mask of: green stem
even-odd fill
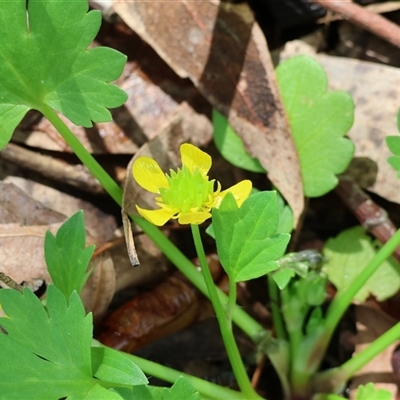
[[[282,312],[289,339],[290,358],[290,376],[291,388],[294,394],[304,396],[307,394],[308,388],[309,375],[306,370],[297,364],[301,364],[303,360],[299,360],[300,349],[304,344],[304,337],[303,333],[304,317],[306,313],[304,309],[303,299],[296,299],[296,297],[294,302],[288,286],[281,291]]]
[[[122,353],[128,358],[138,366],[138,367],[149,375],[164,380],[164,381],[173,383],[181,376],[185,377],[190,382],[194,389],[198,391],[203,395],[213,399],[224,400],[247,400],[244,395],[239,392],[232,390],[199,378],[181,372],[168,367],[163,366],[159,364],[128,353]],[[93,340],[94,346],[107,347],[97,341]]]
[[[366,283],[385,260],[388,259],[400,243],[400,228],[381,248],[349,287],[342,292],[337,294],[328,308],[327,315],[324,324],[323,330],[319,339],[315,344],[314,349],[318,348],[318,352],[312,351],[313,355],[312,370],[316,370],[320,364],[334,331],[343,315],[351,303],[353,299],[359,291]]]
[[[209,298],[207,287],[201,274],[193,264],[159,229],[148,221],[138,216],[132,216],[133,221],[141,228],[162,251],[167,258],[180,270],[199,291]],[[233,312],[232,318],[239,328],[243,330],[254,342],[257,342],[264,331],[264,328],[240,307],[235,306]],[[227,297],[220,289],[216,288],[221,302],[225,303],[229,302]]]
[[[45,106],[41,111],[59,132],[77,156],[114,200],[122,207],[123,191],[119,186],[108,174],[85,148],[65,124],[50,107]],[[204,295],[208,296],[208,292],[201,275],[196,268],[170,240],[156,227],[149,222],[138,216],[131,216],[132,220],[147,234],[166,256]],[[236,306],[233,312],[233,320],[253,341],[257,341],[264,330],[262,326],[245,312]],[[226,296],[219,290],[219,296],[226,301]]]
[[[226,306],[226,317],[229,324],[231,325],[232,321],[233,312],[236,305],[237,291],[236,282],[233,280],[229,279],[229,287],[228,298],[228,302]]]
[[[269,295],[270,303],[272,314],[273,325],[276,333],[277,338],[283,340],[287,340],[287,334],[286,330],[281,311],[279,305],[279,294],[278,287],[271,274],[268,274],[267,278],[268,282]]]
[[[100,183],[107,193],[122,207],[123,190],[120,187],[108,174],[92,156],[84,147],[81,143],[54,111],[53,109],[46,105],[44,105],[42,110],[41,110],[44,115],[53,125],[58,131],[84,165],[87,167],[92,174]]]
[[[389,346],[400,338],[400,322],[399,322],[375,340],[366,348],[343,364],[340,367],[317,374],[313,382],[318,391],[322,390],[331,392],[338,393],[342,390],[345,384],[354,374],[356,372]]]
[[[254,390],[250,382],[241,357],[234,337],[231,324],[228,320],[221,302],[215,287],[211,273],[209,269],[206,257],[201,239],[198,225],[191,224],[191,228],[195,246],[201,267],[205,283],[209,292],[209,297],[215,310],[224,344],[234,373],[240,388],[246,399],[262,399]]]

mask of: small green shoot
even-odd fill
[[[30,0],[27,8],[25,0],[4,1],[0,0],[0,33],[3,38],[0,54],[0,150],[8,143],[16,127],[29,109],[35,109],[47,116],[49,108],[59,111],[75,124],[90,128],[93,122],[103,122],[111,119],[111,115],[107,108],[118,107],[127,100],[127,94],[116,86],[108,83],[120,77],[127,57],[111,48],[99,47],[87,50],[98,32],[101,24],[101,13],[97,11],[88,11],[88,0],[63,1],[60,13],[60,0]]]
[[[373,258],[380,247],[378,243],[371,240],[362,227],[355,227],[342,232],[335,238],[329,239],[324,246],[324,254],[327,260],[324,267],[329,279],[336,287],[339,293],[347,289],[364,269],[366,264]],[[361,301],[365,301],[369,295],[374,295],[380,302],[394,295],[400,288],[400,265],[391,257],[385,260],[357,294],[354,300]]]
[[[79,211],[65,222],[60,228],[55,237],[51,232],[47,231],[45,237],[45,258],[47,267],[53,282],[63,293],[68,299],[74,290],[80,293],[91,272],[86,270],[94,250],[94,245],[85,248],[85,241],[86,237],[84,223],[83,212]],[[73,275],[70,271],[74,271]]]
[[[236,282],[250,280],[264,275],[280,267],[277,260],[283,255],[291,236],[286,233],[276,233],[279,217],[276,193],[272,192],[261,192],[251,195],[239,209],[232,195],[226,195],[218,209],[213,209],[213,223],[218,253],[221,263],[230,279]]]

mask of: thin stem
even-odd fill
[[[214,308],[219,324],[221,333],[226,350],[233,370],[239,386],[246,399],[261,399],[261,397],[256,393],[251,385],[250,381],[244,366],[231,328],[231,324],[227,322],[226,314],[218,295],[207,262],[206,257],[201,239],[198,225],[191,224],[191,228],[195,246],[201,267],[205,283],[209,292],[209,296]]]
[[[174,382],[181,376],[185,377],[197,391],[214,399],[223,400],[247,400],[247,398],[241,393],[204,380],[181,372],[168,367],[162,366],[159,364],[130,354],[126,354],[137,366],[150,375],[169,382]]]
[[[233,280],[229,279],[229,287],[228,298],[228,302],[226,306],[226,317],[229,324],[230,326],[232,322],[232,317],[235,306],[236,306],[237,292],[236,282]]]
[[[328,345],[334,331],[338,323],[356,295],[384,261],[391,255],[400,243],[400,228],[381,248],[349,287],[341,293],[337,294],[328,308],[327,315],[324,325],[323,331],[316,345],[319,349],[318,354],[314,354],[313,366],[319,365]]]
[[[278,287],[271,274],[267,275],[268,284],[270,304],[272,315],[273,325],[278,339],[287,340],[287,334],[280,307],[279,306],[279,294]]]
[[[173,383],[181,376],[185,377],[190,382],[194,389],[198,391],[203,395],[213,399],[224,400],[247,400],[242,393],[232,390],[210,382],[176,370],[131,354],[122,353],[147,374],[154,377],[164,380],[164,381]],[[93,346],[107,347],[96,340],[93,340]]]
[[[108,174],[85,148],[70,130],[52,109],[45,105],[42,112],[50,122],[51,122],[78,157],[87,167],[93,175],[116,202],[122,208],[123,191],[119,186]],[[138,216],[131,216],[132,220],[147,234],[173,264],[206,296],[208,296],[208,292],[201,275],[196,268],[170,240],[156,227],[149,222]],[[236,306],[233,312],[233,320],[253,341],[257,341],[264,330],[262,326],[245,312]],[[226,301],[226,295],[219,290],[219,296]]]
[[[111,197],[122,207],[123,190],[120,187],[108,174],[84,147],[81,143],[71,131],[52,109],[49,106],[45,105],[41,111],[44,115],[53,125],[58,131],[74,152],[82,162],[89,170]]]
[[[133,221],[141,228],[162,251],[167,258],[188,278],[193,285],[207,297],[209,298],[209,294],[202,275],[193,264],[167,237],[155,226],[146,220],[138,216],[132,216]],[[255,342],[257,342],[265,330],[261,325],[242,309],[236,305],[234,308],[232,317],[234,322]],[[221,290],[217,288],[217,292],[221,302],[226,304],[228,300],[226,295]]]
[[[343,364],[339,367],[332,370],[328,370],[316,375],[314,382],[317,388],[322,388],[337,393],[343,388],[345,384],[354,374],[356,372],[370,361],[389,346],[400,338],[400,322],[399,322],[375,340],[366,348]]]

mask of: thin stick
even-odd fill
[[[377,205],[357,184],[349,175],[344,175],[344,174],[339,177],[339,184],[336,188],[335,191],[341,199],[345,205],[349,208],[359,221],[362,226],[382,243],[386,243],[393,235],[396,232],[397,228],[389,218],[386,211]],[[396,248],[392,256],[400,263],[400,248]]]
[[[1,281],[6,284],[6,285],[12,289],[16,290],[22,293],[24,288],[11,278],[2,272],[0,272],[0,281]]]
[[[400,27],[396,24],[379,15],[374,13],[367,9],[350,1],[336,0],[310,0],[311,2],[319,5],[331,11],[338,13],[351,22],[373,33],[397,47],[400,47]]]
[[[121,212],[125,238],[128,254],[132,266],[136,267],[140,265],[140,263],[137,254],[134,242],[131,223],[130,218],[126,212],[125,211],[123,207],[122,206]]]

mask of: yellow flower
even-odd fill
[[[242,181],[226,190],[221,191],[221,184],[217,181],[215,190],[215,180],[209,180],[208,173],[211,167],[212,161],[210,156],[193,145],[185,143],[180,146],[182,168],[176,171],[170,170],[170,175],[164,174],[157,162],[149,157],[140,157],[134,162],[132,170],[133,176],[139,185],[148,191],[160,195],[154,199],[160,208],[156,210],[146,210],[136,205],[139,214],[149,221],[158,226],[162,226],[170,219],[178,219],[179,224],[200,224],[211,217],[211,209],[220,205],[223,198],[228,192],[232,193],[239,207],[249,195],[253,184],[248,180]]]

